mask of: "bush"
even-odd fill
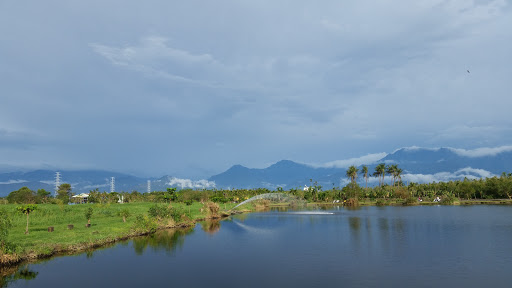
[[[353,198],[351,198],[346,200],[345,205],[348,206],[356,207],[359,206],[359,201],[357,197]]]
[[[86,219],[88,222],[88,224],[90,224],[90,220],[92,216],[93,212],[93,208],[92,207],[88,207],[84,213],[84,215]]]
[[[165,205],[161,205],[155,204],[151,206],[148,211],[149,216],[153,218],[163,219],[169,217],[170,214],[168,209]]]
[[[186,215],[186,216],[190,217],[186,211],[169,206],[155,204],[149,208],[148,214],[153,218],[155,218],[158,220],[162,220],[167,218],[171,218],[176,222],[180,222],[181,220],[182,215]]]
[[[393,194],[394,197],[396,198],[405,199],[407,200],[410,196],[409,192],[408,191],[405,187],[399,187],[398,189],[397,187]]]
[[[377,206],[386,206],[390,204],[386,201],[382,199],[378,199],[375,204]]]
[[[411,206],[416,205],[418,204],[418,200],[414,197],[409,197],[405,199],[402,203],[402,205],[407,206]]]
[[[0,250],[5,253],[7,253],[8,248],[9,244],[7,240],[8,236],[8,229],[12,227],[12,221],[10,216],[5,210],[1,209],[0,212]]]
[[[218,218],[219,216],[219,212],[220,208],[219,205],[213,202],[206,202],[203,207],[204,210],[206,210],[207,216],[209,218]]]
[[[148,216],[139,214],[140,215],[137,215],[135,220],[132,226],[132,230],[139,233],[152,233],[156,232],[157,228],[157,224],[154,220],[149,218]]]
[[[453,205],[456,199],[453,195],[446,195],[441,199],[440,204],[445,205]]]
[[[123,209],[122,210],[118,212],[118,215],[122,217],[123,218],[123,222],[126,222],[126,218],[128,218],[131,214],[129,210],[130,209],[125,208]]]

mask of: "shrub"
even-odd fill
[[[397,198],[403,199],[407,199],[411,196],[410,195],[408,191],[405,187],[399,187],[398,189],[397,187],[393,194],[394,197]]]
[[[135,220],[132,226],[132,230],[139,233],[152,233],[156,232],[157,228],[157,224],[154,220],[149,218],[148,216],[139,214],[140,215],[137,215]]]
[[[126,208],[125,208],[118,212],[120,213],[117,214],[123,218],[123,222],[126,222],[126,218],[127,218],[131,215],[130,211]]]
[[[441,199],[440,204],[445,205],[453,205],[456,199],[453,195],[446,195]]]
[[[345,205],[348,206],[356,207],[359,206],[359,201],[357,197],[353,198],[351,198],[346,200]]]
[[[88,207],[85,212],[84,215],[88,222],[88,224],[90,224],[90,220],[92,216],[93,212],[93,208],[92,207]]]
[[[37,205],[33,204],[25,204],[27,205],[19,206],[16,208],[18,212],[23,214],[27,215],[27,222],[25,234],[29,234],[29,229],[28,231],[29,223],[29,214],[38,209]]]
[[[409,197],[405,199],[402,203],[402,205],[407,206],[411,206],[416,205],[418,204],[418,200],[414,197]]]
[[[218,218],[219,216],[219,212],[220,208],[218,204],[213,202],[206,202],[203,207],[203,208],[206,212],[208,218]]]
[[[386,201],[382,199],[378,199],[375,204],[377,206],[386,206],[390,204]]]
[[[186,215],[189,217],[188,213],[185,211],[181,209],[176,208],[169,206],[156,204],[150,207],[148,212],[149,216],[158,220],[162,220],[167,218],[171,218],[176,222],[180,222],[181,220],[182,215]]]
[[[5,253],[7,253],[6,249],[9,245],[7,240],[8,236],[8,229],[12,227],[12,221],[10,216],[5,210],[1,209],[0,212],[0,250]]]
[[[254,202],[255,206],[255,209],[259,210],[268,208],[270,205],[271,201],[268,199],[262,199]]]
[[[168,209],[165,205],[161,205],[155,204],[151,206],[148,211],[149,216],[154,218],[163,219],[169,217],[170,214]]]

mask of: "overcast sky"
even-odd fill
[[[389,153],[398,148],[411,146],[467,149],[512,145],[512,1],[373,0],[314,1],[292,0],[147,1],[0,0],[0,168],[105,169],[145,176],[171,175],[199,179],[223,172],[235,163],[260,169],[282,159],[314,164]]]

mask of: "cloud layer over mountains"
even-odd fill
[[[361,1],[356,0],[338,1],[271,0],[249,1],[148,0],[139,2],[115,0],[47,1],[0,1],[0,169],[103,169],[146,175],[174,175],[180,178],[201,179],[224,171],[235,164],[263,168],[282,159],[292,159],[301,163],[327,163],[332,166],[357,165],[360,154],[370,158],[402,146],[459,147],[461,154],[478,155],[477,147],[494,147],[512,144],[511,91],[512,12],[510,0]],[[331,163],[332,159],[352,160]]]

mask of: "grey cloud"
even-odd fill
[[[512,37],[506,28],[512,26],[510,3],[506,1],[385,1],[374,3],[359,1],[263,1],[243,2],[165,1],[153,0],[128,5],[123,1],[49,2],[3,1],[0,5],[0,31],[3,41],[0,47],[0,127],[0,154],[5,164],[23,166],[70,165],[126,170],[147,174],[172,173],[182,178],[204,177],[238,163],[256,167],[286,158],[308,163],[323,163],[338,159],[348,159],[410,145],[468,147],[511,145],[512,137],[508,107],[512,106],[510,73]]]

